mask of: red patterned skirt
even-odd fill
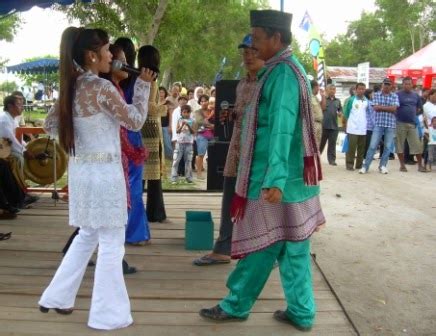
[[[298,203],[270,203],[262,199],[254,200],[248,200],[246,205],[244,218],[233,227],[232,246],[231,255],[233,259],[240,259],[251,253],[264,249],[278,241],[303,241],[310,237],[317,227],[325,223],[325,219],[318,195],[305,201]]]

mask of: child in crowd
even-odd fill
[[[176,184],[178,175],[177,171],[180,160],[183,158],[185,163],[185,176],[188,183],[193,183],[192,178],[192,165],[193,149],[194,133],[193,126],[194,120],[190,117],[191,111],[191,107],[188,105],[182,105],[181,108],[181,116],[177,123],[176,129],[177,137],[176,144],[173,156],[173,160],[171,176],[171,180],[172,184]]]
[[[428,167],[430,171],[432,170],[432,166],[436,165],[436,116],[431,119],[431,124],[430,124],[428,129],[429,133],[428,134]]]

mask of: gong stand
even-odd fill
[[[51,192],[55,205],[59,199],[58,185],[57,184],[58,174],[57,170],[60,169],[60,176],[62,176],[66,168],[67,156],[63,151],[62,153],[58,152],[56,140],[50,136],[48,137],[35,139],[28,143],[29,150],[32,151],[32,147],[37,147],[33,151],[37,156],[33,159],[28,160],[31,161],[37,160],[41,166],[44,166],[43,161],[48,159],[52,159],[53,175],[51,176],[39,176],[35,173],[35,169],[38,172],[33,163],[28,162],[26,170],[27,170],[27,178],[36,183],[41,184],[49,184],[53,183],[53,188],[28,188],[29,191],[44,192]],[[17,137],[20,141],[23,134],[41,134],[45,133],[42,127],[19,127],[17,130]],[[60,165],[58,168],[58,158],[60,161]],[[52,149],[50,152],[50,143],[52,145]],[[33,166],[33,169],[29,166]]]

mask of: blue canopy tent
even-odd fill
[[[69,5],[77,1],[74,0],[19,0],[0,0],[0,15],[4,15],[11,14],[18,12],[26,11],[30,9],[35,6],[42,8],[47,8],[56,3],[62,5]],[[91,2],[94,0],[80,0],[83,2]]]
[[[47,73],[56,72],[59,67],[59,60],[45,58],[37,60],[6,67],[7,72],[14,73]]]
[[[43,82],[46,87],[49,83],[47,78],[49,73],[57,72],[59,67],[59,59],[54,59],[45,58],[37,60],[28,62],[21,63],[16,65],[6,67],[7,73],[34,74],[41,74],[45,75],[45,80],[44,78]],[[35,95],[36,100],[41,100],[43,96],[44,92],[42,91]],[[26,110],[33,111],[33,106],[31,103],[28,107],[26,103]],[[51,105],[47,105],[48,107]]]

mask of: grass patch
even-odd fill
[[[26,123],[32,123],[36,121],[44,121],[47,116],[47,112],[43,109],[33,109],[33,111],[23,111],[23,115]]]
[[[184,177],[180,177],[176,184],[172,184],[170,179],[166,178],[162,180],[162,189],[165,190],[200,190],[204,189],[194,181],[194,183],[189,184]]]

